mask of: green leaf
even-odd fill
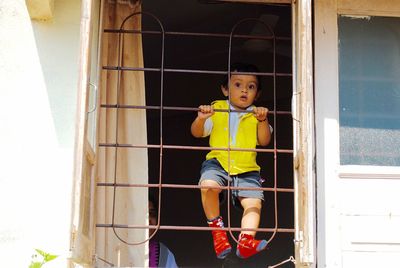
[[[32,262],[29,266],[29,268],[41,268],[42,266],[42,262]]]
[[[49,261],[53,260],[59,256],[57,255],[46,254],[45,259],[44,257],[45,262],[49,262]]]
[[[39,249],[35,249],[35,251],[39,253],[39,254],[44,257],[48,254],[47,253]]]

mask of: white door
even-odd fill
[[[315,98],[317,168],[318,240],[318,267],[400,267],[396,261],[400,256],[400,194],[400,5],[400,1],[369,1],[321,0],[315,2]]]

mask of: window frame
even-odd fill
[[[97,151],[97,129],[99,117],[99,98],[96,85],[99,80],[99,72],[98,65],[100,46],[100,38],[98,31],[101,27],[99,18],[102,2],[94,0],[83,0],[81,6],[80,39],[79,50],[77,97],[77,106],[75,130],[73,181],[70,232],[70,253],[68,259],[68,267],[75,267],[76,264],[83,265],[91,265],[93,262],[93,258],[95,250],[95,241],[94,237],[95,225],[95,194]],[[93,117],[92,120],[88,120],[90,113]],[[91,88],[95,86],[95,91]],[[99,37],[96,41],[96,35]],[[95,92],[94,97],[91,95]],[[92,128],[90,132],[88,128]]]
[[[400,129],[396,127],[400,110],[396,108],[398,103],[398,91],[396,73],[398,73],[397,62],[399,63],[397,39],[398,32],[394,26],[399,23],[399,19],[394,17],[378,16],[349,16],[338,15],[339,42],[339,111],[341,166],[377,166],[381,167],[386,166],[395,167],[400,165],[396,159],[400,156],[391,150],[392,146],[396,146],[396,142],[385,137],[389,136],[397,137],[400,133]],[[350,33],[348,29],[353,29]],[[374,154],[379,152],[379,156]]]
[[[314,75],[312,71],[314,69],[313,54],[313,12],[312,1],[308,0],[292,1],[292,29],[293,51],[293,90],[292,103],[293,125],[293,142],[295,205],[295,251],[296,267],[300,267],[304,265],[311,267],[316,267],[317,263],[316,252],[316,241],[317,237],[316,228],[316,192],[315,188],[316,180],[316,168],[315,164],[316,152],[314,105]]]
[[[292,33],[293,47],[293,100],[292,110],[294,119],[293,124],[294,141],[293,146],[294,153],[295,199],[295,239],[296,267],[306,264],[314,268],[316,264],[315,250],[316,246],[316,239],[315,190],[315,153],[313,87],[313,75],[311,71],[313,67],[312,34],[312,1],[308,0],[290,1],[292,0],[272,1],[239,1],[249,3],[292,3],[292,17],[293,29]],[[75,148],[74,193],[75,199],[73,207],[79,208],[79,198],[82,193],[80,186],[84,170],[82,166],[85,156],[87,125],[88,98],[89,92],[90,53],[90,40],[91,6],[95,0],[83,0],[82,5],[80,72],[78,94],[80,100],[78,104],[76,144]],[[84,253],[79,251],[79,247],[74,247],[74,242],[80,234],[73,228],[75,220],[86,215],[79,215],[79,209],[72,212],[71,242],[72,260],[81,263],[90,263],[92,256],[87,254],[93,250],[94,244],[88,240],[84,243],[90,247],[85,249],[85,257],[79,257]],[[96,151],[93,149],[92,159],[96,159]],[[92,206],[91,216],[95,214]]]
[[[360,18],[373,16],[378,17],[396,17],[400,19],[400,3],[392,4],[386,4],[385,1],[374,3],[368,0],[354,1],[337,0],[337,22],[340,16],[354,17],[355,18],[360,17]],[[339,138],[340,134],[340,123],[337,132],[337,139],[339,140],[338,157],[339,162],[338,171],[338,177],[343,179],[348,178],[382,179],[396,179],[400,178],[400,167],[394,166],[370,165],[350,165],[340,164],[340,142]],[[339,114],[340,104],[338,104],[337,120],[339,121]],[[339,64],[337,64],[337,77],[339,80]],[[338,97],[339,99],[339,83],[337,87]],[[339,37],[337,34],[337,45],[339,41]],[[336,31],[339,31],[338,27]],[[338,45],[337,48],[339,50]]]

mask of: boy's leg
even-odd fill
[[[220,212],[219,195],[221,191],[221,189],[215,188],[201,188],[201,197],[203,209],[207,219],[213,219],[219,216],[220,216]],[[220,186],[217,182],[213,180],[203,179],[200,183],[201,186],[212,187],[218,187]]]
[[[258,228],[260,220],[261,209],[262,205],[260,199],[252,198],[239,198],[240,202],[243,208],[243,212],[242,216],[241,223],[242,228]],[[240,233],[244,234],[248,234],[255,237],[256,231],[243,231]]]
[[[231,250],[231,246],[230,246],[226,231],[222,230],[217,230],[224,227],[223,221],[220,215],[220,205],[219,196],[222,190],[218,188],[219,186],[226,185],[226,181],[230,179],[227,173],[223,169],[217,159],[210,159],[203,162],[201,170],[200,186],[206,186],[209,188],[201,188],[201,194],[202,204],[209,226],[217,229],[212,231],[215,252],[218,258],[225,258]]]
[[[223,228],[224,226],[223,220],[220,215],[219,200],[219,195],[222,189],[208,188],[201,188],[201,195],[202,203],[205,214],[207,218],[207,222],[210,227],[219,228]],[[231,250],[231,246],[227,236],[226,231],[220,230],[212,230],[212,234],[214,246],[215,251],[218,258],[223,259],[229,254]],[[218,183],[212,180],[203,179],[200,184],[202,186],[214,187],[218,187],[220,185]]]
[[[239,237],[239,242],[237,248],[236,254],[241,258],[247,258],[265,249],[267,245],[267,240],[258,240],[254,239],[256,232],[254,231],[242,231]],[[258,228],[260,220],[261,208],[261,200],[257,198],[240,198],[240,201],[243,208],[244,209],[241,223],[242,228]]]

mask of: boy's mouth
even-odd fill
[[[247,101],[248,97],[244,95],[243,95],[239,98],[243,101]]]

